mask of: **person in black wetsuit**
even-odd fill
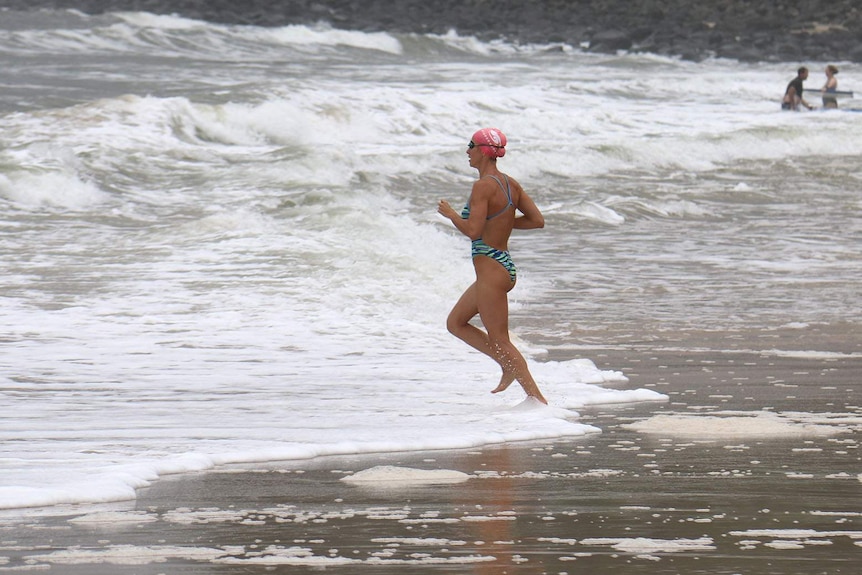
[[[805,67],[799,67],[797,77],[790,81],[787,87],[783,98],[781,104],[783,110],[788,110],[799,111],[800,104],[810,110],[814,107],[807,103],[803,97],[803,82],[808,78],[809,70]]]

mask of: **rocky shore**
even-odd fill
[[[463,35],[474,35],[485,39],[500,38],[523,43],[564,43],[603,53],[623,50],[671,55],[695,61],[714,56],[749,61],[779,61],[792,63],[853,61],[862,63],[862,4],[857,0],[643,0],[422,0],[245,0],[241,2],[222,0],[1,0],[0,7],[9,9],[74,8],[89,13],[124,10],[135,10],[178,15],[220,23],[277,26],[327,21],[336,27],[354,30],[429,33],[444,33],[453,29]]]

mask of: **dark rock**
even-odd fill
[[[779,42],[775,49],[775,53],[783,60],[788,61],[794,61],[800,59],[802,52],[798,44],[786,42]]]
[[[644,41],[648,38],[654,34],[654,27],[650,26],[643,26],[631,30],[629,35],[633,43],[639,43]]]
[[[717,56],[725,58],[734,59],[745,62],[753,62],[765,59],[763,53],[752,45],[740,42],[723,44],[716,52]]]
[[[591,51],[637,50],[699,58],[713,53],[748,61],[811,58],[832,61],[849,60],[862,61],[862,7],[857,0],[697,0],[518,0],[244,0],[240,2],[233,0],[3,0],[3,9],[32,10],[46,8],[75,9],[88,13],[136,10],[198,18],[220,23],[271,26],[315,23],[324,19],[338,28],[399,33],[445,33],[452,29],[463,35],[473,35],[483,39],[501,38],[516,42],[545,43],[591,41]],[[805,35],[822,36],[815,42],[806,42]]]
[[[632,47],[633,41],[628,33],[618,30],[609,30],[599,32],[593,35],[590,40],[590,51],[612,53],[621,50],[627,50]]]

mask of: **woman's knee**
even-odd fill
[[[449,333],[453,335],[458,335],[461,331],[465,327],[466,323],[457,318],[452,315],[447,317],[446,326]]]
[[[455,323],[450,319],[447,319],[446,325],[447,329],[450,334],[455,335],[457,334],[457,327]]]

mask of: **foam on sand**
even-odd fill
[[[373,557],[366,560],[335,555],[325,556],[315,554],[307,547],[271,545],[261,549],[238,546],[225,548],[165,546],[110,545],[102,549],[83,549],[78,547],[53,551],[49,553],[31,556],[30,559],[53,565],[82,565],[105,564],[132,566],[163,564],[169,561],[183,561],[227,565],[287,565],[325,568],[329,566],[365,564],[390,565],[419,564],[468,564],[495,560],[492,556],[473,555],[449,557],[413,556],[404,559]]]
[[[838,537],[847,537],[856,546],[862,546],[862,531],[853,531],[802,529],[750,529],[738,531],[730,531],[731,536],[745,538],[738,543],[743,549],[752,549],[759,545],[780,550],[800,550],[810,546],[818,546],[833,545]]]
[[[641,421],[623,426],[642,433],[680,437],[713,438],[738,437],[779,438],[807,436],[829,436],[846,432],[847,428],[817,423],[810,423],[772,412],[731,412],[716,414],[660,414]]]
[[[105,512],[97,512],[70,519],[69,523],[86,524],[93,526],[100,525],[108,525],[115,526],[119,524],[134,524],[151,523],[158,520],[158,516],[142,511],[116,512],[110,511]]]
[[[472,476],[455,470],[427,470],[412,468],[392,466],[377,466],[372,468],[366,469],[341,479],[346,482],[367,484],[384,483],[388,486],[394,485],[437,484],[447,484],[460,483],[468,480]]]
[[[677,539],[669,540],[637,537],[639,538],[588,538],[581,541],[581,545],[608,545],[619,551],[627,553],[677,553],[691,551],[706,551],[716,549],[711,537],[702,537],[698,539]]]

